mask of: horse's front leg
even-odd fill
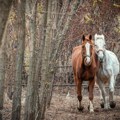
[[[93,92],[95,83],[95,79],[91,80],[89,82],[89,108],[90,112],[94,112],[93,99],[94,95],[93,97]]]
[[[76,83],[77,85],[77,93],[78,97],[77,95],[78,101],[78,110],[81,111],[85,108],[82,106],[82,82],[79,78]]]
[[[115,82],[115,78],[113,74],[110,78],[109,89],[109,99],[110,107],[113,108],[117,105],[116,104],[114,101],[114,92]]]

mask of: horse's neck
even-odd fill
[[[101,65],[103,69],[107,67],[108,55],[106,49],[105,51],[103,61],[101,64]]]

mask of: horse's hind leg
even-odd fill
[[[93,80],[90,80],[89,83],[89,101],[90,99],[89,104],[89,108],[90,112],[94,112],[93,99],[93,93],[95,82],[94,78]]]
[[[112,75],[110,79],[109,90],[109,99],[110,107],[113,108],[117,105],[116,104],[114,101],[114,94],[115,80],[117,78]]]

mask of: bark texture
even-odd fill
[[[35,1],[31,0],[27,0],[26,3],[26,12],[29,17],[30,17],[29,22],[28,31],[29,29],[30,39],[30,44],[31,42],[30,47],[31,47],[30,52],[30,60],[29,65],[30,63],[29,72],[28,82],[27,89],[26,101],[25,106],[25,113],[24,120],[35,120],[35,116],[36,104],[36,91],[37,87],[35,83],[36,83],[35,79],[35,75],[36,61],[35,47],[36,43],[36,5]]]
[[[16,27],[18,28],[16,28],[18,32],[17,31],[17,36],[18,44],[17,49],[16,64],[16,74],[14,86],[13,102],[12,109],[12,116],[11,120],[20,120],[21,108],[21,100],[22,84],[22,75],[23,65],[24,57],[25,41],[25,0],[18,0],[16,4],[18,5],[16,5],[17,7],[16,6],[17,11],[16,9],[17,13],[16,11],[17,15],[16,13],[17,17],[17,23]]]
[[[3,35],[5,28],[6,23],[8,18],[11,6],[13,0],[0,0],[0,12],[1,10],[0,15],[0,26],[1,24],[0,31],[0,46],[1,44],[1,43]]]

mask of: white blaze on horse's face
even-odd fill
[[[85,60],[87,62],[84,62],[88,65],[89,65],[91,61],[90,56],[90,43],[87,42],[85,45],[86,50],[86,54],[85,57],[86,55]]]
[[[99,35],[95,34],[95,49],[98,56],[98,59],[101,61],[103,61],[105,48],[105,42],[104,35]]]

